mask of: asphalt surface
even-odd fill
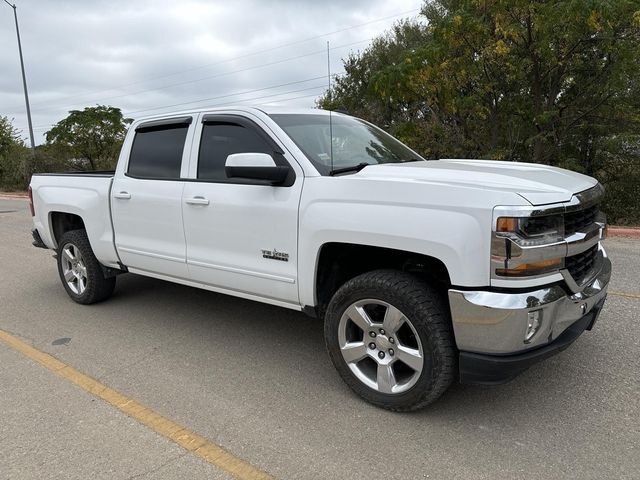
[[[342,383],[325,353],[321,323],[300,313],[133,275],[119,276],[115,294],[109,301],[93,306],[76,305],[67,296],[59,281],[52,252],[30,246],[30,220],[25,201],[0,200],[0,328],[199,434],[277,478],[297,479],[546,478],[640,478],[640,241],[609,238],[605,244],[615,268],[610,290],[639,296],[610,295],[595,330],[586,333],[566,351],[534,367],[507,385],[492,387],[453,386],[435,405],[415,414],[395,414],[365,404]],[[61,378],[0,342],[0,478],[228,478],[225,474],[97,398]]]

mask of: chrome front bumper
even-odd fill
[[[596,271],[589,281],[584,283],[578,293],[569,293],[559,284],[524,292],[520,289],[514,293],[490,291],[470,291],[454,289],[449,289],[449,300],[455,338],[458,349],[462,351],[501,355],[517,353],[546,345],[556,339],[570,326],[585,316],[606,297],[607,289],[611,274],[611,263],[600,245],[596,265]],[[528,344],[524,342],[529,312],[540,310],[542,317],[542,325]]]

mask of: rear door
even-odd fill
[[[192,280],[247,297],[255,296],[280,304],[298,304],[297,267],[297,238],[298,208],[303,180],[302,169],[266,129],[258,118],[252,119],[237,115],[204,115],[195,133],[190,176],[192,180],[185,185],[183,206],[188,266]],[[278,165],[290,165],[293,169],[285,186],[273,186],[260,181],[227,177],[224,168],[227,156],[235,153],[268,153]]]
[[[182,208],[182,195],[185,184],[183,178],[188,170],[189,147],[191,142],[193,126],[192,116],[143,123],[137,126],[129,151],[129,158],[121,158],[111,192],[112,216],[117,250],[121,260],[130,270],[159,275],[165,275],[186,279],[188,275]]]

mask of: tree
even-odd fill
[[[368,119],[378,124],[383,125],[393,122],[402,112],[397,98],[391,99],[389,95],[390,89],[385,92],[374,88],[373,77],[383,71],[388,72],[392,69],[398,69],[397,64],[400,59],[412,51],[424,44],[428,35],[425,26],[419,23],[403,20],[394,25],[391,31],[373,40],[372,45],[361,53],[357,54],[352,54],[344,61],[345,75],[336,77],[332,89],[332,100],[327,94],[319,101],[319,105],[324,108],[337,108],[344,109],[353,114],[366,115]],[[395,78],[401,82],[404,78]],[[392,80],[390,74],[388,81]],[[406,88],[407,84],[401,87]]]
[[[117,159],[118,154],[126,133],[127,126],[132,120],[124,118],[120,108],[99,105],[95,107],[86,107],[83,111],[76,110],[70,111],[68,116],[59,122],[45,134],[48,145],[66,151],[66,155],[78,161],[89,164],[90,169],[95,170],[98,165],[109,168],[113,166]]]
[[[425,3],[422,12],[428,24],[404,22],[396,26],[391,33],[378,39],[366,50],[345,60],[346,76],[336,79],[332,102],[385,125],[427,154],[478,156],[559,164],[567,157],[577,158],[586,172],[594,173],[596,153],[593,149],[599,137],[638,128],[640,118],[635,107],[640,65],[640,2],[636,0],[560,0],[433,0]],[[328,106],[326,94],[319,105]]]
[[[18,129],[14,127],[10,119],[5,116],[0,116],[0,157],[6,156],[10,149],[18,145],[24,146],[24,142],[20,136],[20,133]]]
[[[6,117],[0,115],[0,188],[13,189],[22,187],[21,181],[24,176],[24,168],[25,160],[29,151],[20,135],[20,132],[13,125],[11,121]]]
[[[633,146],[640,133],[640,0],[426,0],[421,12],[424,21],[402,22],[386,35],[375,40],[367,50],[344,60],[346,75],[336,79],[331,102],[326,94],[318,103],[324,107],[345,106],[351,113],[382,125],[428,158],[457,157],[530,161],[568,167],[600,178],[613,160],[607,152],[623,152],[627,160],[617,164],[618,172],[635,164],[631,159],[639,150]]]

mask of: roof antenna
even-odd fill
[[[331,169],[330,171],[333,175],[333,146],[332,123],[332,100],[333,102],[332,93],[331,77],[330,58],[330,44],[327,40],[327,72],[328,86],[329,108],[329,122],[330,144],[330,155]]]

